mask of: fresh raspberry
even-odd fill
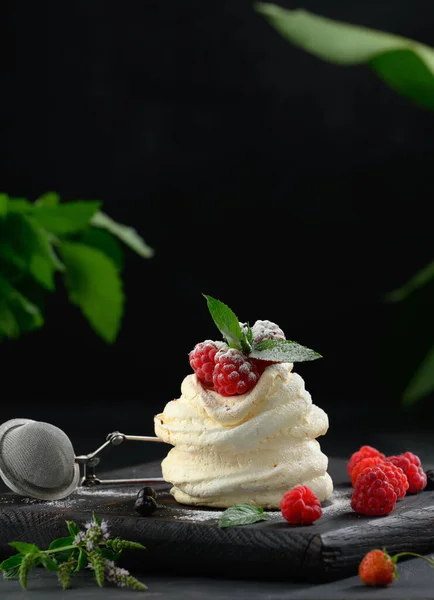
[[[290,524],[310,524],[322,516],[322,509],[321,504],[318,498],[309,487],[301,485],[295,487],[286,493],[281,500],[280,505],[282,515]]]
[[[383,459],[385,458],[385,455],[380,452],[375,448],[368,445],[364,445],[357,451],[352,454],[348,463],[347,467],[348,473],[351,478],[351,473],[354,466],[361,460],[368,457],[379,457]]]
[[[378,456],[374,456],[368,457],[362,459],[356,463],[352,469],[351,474],[351,481],[353,488],[358,476],[366,467],[370,467],[384,464],[384,460]]]
[[[213,380],[214,390],[218,393],[224,396],[240,395],[245,393],[255,386],[260,376],[255,365],[240,351],[232,348],[224,349],[217,352],[214,357],[215,363],[213,374]]]
[[[392,558],[383,550],[372,550],[366,554],[360,563],[358,571],[359,576],[363,583],[372,586],[386,586],[391,584],[397,576],[397,572],[396,565]]]
[[[252,358],[249,359],[256,367],[259,375],[262,375],[267,367],[273,364],[278,364],[272,361],[268,361]]]
[[[284,332],[279,326],[272,322],[267,320],[257,320],[252,328],[253,341],[256,343],[265,339],[278,339],[285,340],[286,338]],[[262,375],[266,368],[271,365],[276,363],[275,361],[263,360],[253,358],[249,360],[255,364],[260,375]],[[245,323],[240,325],[247,335],[247,324]]]
[[[427,478],[426,474],[423,470],[419,457],[410,452],[406,452],[400,455],[390,456],[386,458],[386,462],[389,462],[402,469],[407,477],[409,485],[407,493],[418,493],[426,487],[427,483]]]
[[[382,469],[385,473],[393,487],[397,495],[397,499],[401,499],[405,496],[409,486],[408,478],[402,469],[394,464],[383,461]]]
[[[367,467],[361,472],[356,480],[351,500],[351,508],[356,512],[371,516],[375,516],[384,515],[390,513],[395,507],[397,499],[397,495],[392,485],[381,466],[377,465],[372,467]]]
[[[286,340],[285,335],[282,329],[276,324],[268,320],[257,320],[253,326],[252,329],[253,338],[254,342],[258,342],[264,339],[277,339]]]
[[[197,344],[189,354],[189,359],[190,365],[198,378],[208,385],[213,385],[214,358],[219,349],[221,344],[210,340],[206,340]]]

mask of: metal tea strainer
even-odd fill
[[[71,494],[79,485],[90,486],[105,484],[134,484],[163,482],[164,478],[122,479],[108,479],[102,480],[96,477],[95,469],[100,462],[99,454],[112,445],[118,445],[124,441],[162,442],[158,437],[126,435],[116,431],[108,435],[105,442],[93,452],[86,455],[76,456],[71,441],[61,429],[48,423],[16,418],[0,424],[0,476],[8,487],[19,495],[46,500],[56,500],[64,498]],[[80,464],[84,470],[80,479]]]

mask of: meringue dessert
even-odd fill
[[[324,502],[333,492],[333,483],[327,471],[328,461],[316,438],[326,433],[329,425],[327,414],[313,402],[301,376],[293,371],[293,362],[320,358],[318,354],[294,342],[286,340],[283,331],[271,321],[256,321],[253,327],[239,322],[230,309],[218,300],[205,296],[210,311],[226,342],[207,340],[196,345],[189,355],[193,373],[186,376],[181,385],[181,397],[167,403],[162,413],[154,416],[155,433],[163,441],[174,446],[162,462],[163,479],[172,484],[171,493],[177,502],[183,504],[226,508],[238,504],[245,503],[271,510],[280,508],[280,502],[285,493],[297,485],[307,485]]]

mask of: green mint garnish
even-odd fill
[[[249,356],[252,358],[276,362],[300,362],[316,360],[322,356],[314,351],[295,342],[289,340],[271,339],[264,339],[255,344],[254,344]]]
[[[311,361],[322,357],[320,354],[291,340],[273,339],[264,339],[254,344],[252,329],[249,324],[242,325],[233,311],[224,303],[210,296],[203,294],[207,302],[209,311],[217,327],[225,339],[229,347],[237,349],[250,358],[278,363],[299,362]]]
[[[231,348],[237,349],[246,354],[250,352],[251,346],[246,335],[242,329],[239,320],[233,311],[224,303],[210,296],[204,295],[207,301],[209,311],[217,327]],[[252,338],[251,331],[250,333],[250,338]]]
[[[86,568],[92,568],[97,584],[101,587],[107,582],[141,591],[147,590],[146,585],[137,580],[126,570],[115,565],[116,561],[124,550],[145,549],[140,543],[110,537],[107,523],[92,512],[92,517],[82,530],[74,521],[66,521],[66,525],[71,536],[54,539],[47,550],[42,550],[35,545],[24,542],[13,542],[9,544],[19,552],[0,563],[0,568],[5,579],[18,578],[22,588],[26,590],[29,572],[35,567],[41,565],[47,569],[57,573],[58,580],[63,589],[69,588],[71,576],[76,572]]]
[[[220,528],[224,528],[251,524],[268,519],[268,515],[265,513],[263,508],[247,504],[239,504],[228,508],[221,515],[218,524]]]

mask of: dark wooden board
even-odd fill
[[[252,525],[225,529],[217,528],[219,510],[181,506],[175,502],[168,492],[169,488],[166,484],[157,484],[159,507],[151,517],[140,517],[134,510],[134,502],[139,486],[80,488],[64,501],[48,502],[23,498],[9,492],[0,494],[0,559],[7,558],[12,552],[8,542],[16,540],[32,542],[45,549],[55,537],[67,535],[65,520],[73,520],[80,524],[89,519],[92,510],[109,522],[112,535],[141,542],[148,550],[125,553],[120,562],[123,566],[138,573],[158,572],[189,575],[206,575],[243,578],[268,578],[317,583],[335,580],[356,574],[358,564],[366,552],[377,547],[385,547],[392,553],[406,550],[424,554],[434,550],[434,492],[426,491],[402,499],[390,515],[383,517],[366,517],[355,514],[350,507],[351,488],[342,476],[343,484],[337,484],[331,501],[324,503],[324,514],[317,522],[309,526],[290,526],[278,512],[270,513],[269,520]],[[128,477],[143,476],[156,473],[149,465],[136,467],[128,472]],[[125,471],[117,476],[126,476]]]

